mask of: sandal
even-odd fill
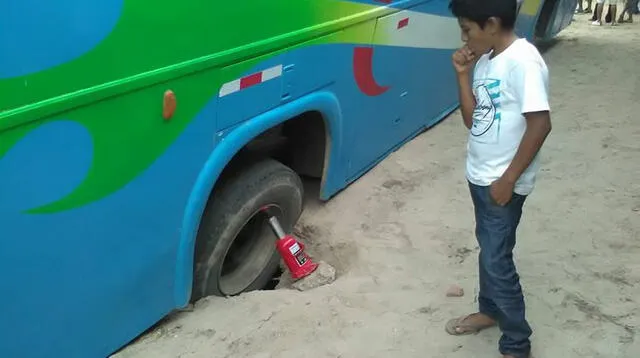
[[[452,335],[461,335],[476,334],[485,329],[490,328],[496,325],[496,321],[490,324],[477,324],[465,322],[468,318],[478,313],[456,318],[450,320],[446,323],[445,328],[446,332]]]

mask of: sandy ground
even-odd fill
[[[116,356],[120,358],[303,357],[417,357],[444,358],[497,357],[498,330],[491,330],[473,336],[451,337],[442,328],[448,318],[475,309],[477,254],[472,209],[464,177],[466,133],[457,111],[440,125],[417,137],[327,204],[311,200],[300,224],[301,235],[308,240],[311,254],[336,266],[339,278],[334,284],[303,293],[287,289],[249,293],[232,299],[212,298],[198,302],[193,312],[177,314]],[[542,154],[543,167],[536,190],[527,202],[516,254],[533,332],[534,355],[538,358],[601,357],[640,357],[640,75],[640,25],[589,27],[587,15],[580,15],[545,54],[550,68],[554,129]],[[445,293],[450,284],[460,284],[467,292],[462,298],[446,298]]]

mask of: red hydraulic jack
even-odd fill
[[[272,229],[278,238],[276,246],[287,267],[290,272],[293,279],[296,280],[307,276],[314,272],[318,266],[318,264],[314,263],[308,255],[304,251],[304,245],[300,242],[292,235],[285,233],[276,217],[273,216],[269,218],[269,223]]]

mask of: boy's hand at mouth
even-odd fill
[[[466,45],[454,52],[452,58],[453,66],[458,74],[464,74],[468,73],[477,60],[476,54]]]

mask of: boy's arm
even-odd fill
[[[503,178],[511,183],[515,184],[521,175],[528,167],[542,146],[552,128],[549,111],[528,112],[524,114],[527,123],[527,127],[521,142],[514,158],[508,168],[503,175]]]
[[[472,116],[476,103],[471,86],[471,79],[478,57],[466,45],[454,52],[452,60],[457,76],[459,98],[460,102],[460,106],[464,124],[469,129],[471,129],[473,123]]]
[[[510,200],[516,183],[522,174],[529,166],[539,151],[551,130],[550,107],[548,101],[548,73],[542,66],[534,62],[528,62],[519,66],[514,71],[511,78],[516,89],[516,94],[521,105],[521,112],[526,120],[526,129],[514,158],[500,179],[492,184],[491,192],[494,199],[499,205],[506,205]]]
[[[471,76],[470,71],[465,71],[467,72],[457,73],[459,98],[460,102],[460,106],[464,124],[469,129],[471,129],[473,122],[472,117],[474,109],[476,105],[476,101],[472,91],[471,82]]]

